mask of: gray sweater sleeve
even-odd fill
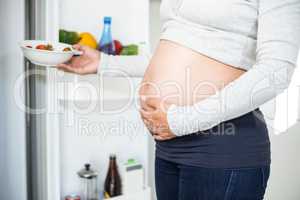
[[[256,61],[255,65],[248,71],[240,77],[226,86],[217,93],[192,106],[187,106],[181,107],[173,105],[168,109],[168,121],[171,129],[177,136],[181,136],[209,129],[217,125],[222,122],[236,118],[245,114],[259,107],[259,106],[272,99],[287,88],[290,82],[295,67],[297,63],[297,59],[300,43],[300,0],[259,0],[259,11],[257,40]]]

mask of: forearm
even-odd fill
[[[149,63],[150,57],[152,56],[145,54],[137,56],[114,56],[101,53],[100,63],[98,69],[98,73],[99,73],[111,76],[120,77],[128,76],[131,77],[143,77]]]
[[[266,102],[274,98],[285,89],[288,87],[292,75],[297,62],[300,44],[300,2],[297,0],[288,0],[284,1],[278,0],[260,0],[259,3],[257,39],[256,64],[247,72],[224,88],[216,94],[192,106],[184,107],[180,107],[172,106],[168,112],[168,120],[170,127],[175,134],[179,136],[209,129],[217,125],[222,122],[239,117],[257,108]]]
[[[254,66],[253,68],[239,78],[228,85],[219,92],[192,106],[178,107],[172,105],[168,111],[168,122],[171,129],[177,136],[182,136],[201,131],[207,130],[223,122],[236,118],[254,110],[266,102],[274,98],[288,87],[294,69],[294,65],[290,63],[280,62],[280,66],[278,62],[271,63]]]

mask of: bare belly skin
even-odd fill
[[[233,67],[217,61],[192,50],[170,41],[162,40],[159,44],[151,61],[146,71],[140,91],[140,95],[146,97],[151,97],[160,98],[168,103],[182,106],[185,105],[192,105],[214,94],[228,84],[242,75],[245,71],[241,69]]]

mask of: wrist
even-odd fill
[[[178,111],[178,107],[176,105],[172,104],[167,110],[167,119],[169,127],[173,134],[179,137],[185,135],[183,132],[183,121],[181,119],[182,113],[179,113]]]
[[[221,110],[210,110],[212,111],[206,110],[211,107],[210,102],[203,105],[199,103],[192,106],[181,106],[171,105],[168,110],[167,115],[167,120],[171,131],[177,136],[183,136],[191,134],[201,131],[208,130],[221,123],[224,117],[221,112]]]

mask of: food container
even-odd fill
[[[78,172],[78,176],[80,177],[83,190],[83,199],[81,200],[98,200],[97,180],[97,178],[98,174],[93,170],[91,168],[90,164],[85,164],[84,168]]]
[[[20,47],[22,50],[24,55],[28,60],[34,64],[41,66],[50,67],[54,67],[58,65],[66,62],[70,60],[73,56],[80,55],[83,53],[72,48],[72,46],[67,44],[55,42],[38,40],[26,40],[20,43]],[[54,48],[50,50],[42,49],[37,49],[39,48],[37,47],[42,45],[50,45]],[[63,50],[67,48],[71,50],[65,51]]]
[[[81,197],[79,195],[71,194],[73,195],[69,195],[65,197],[65,200],[81,200]]]
[[[144,170],[142,165],[135,160],[133,159],[129,159],[126,163],[122,165],[122,172],[123,178],[122,176],[123,182],[123,191],[125,195],[132,194],[136,193],[143,190],[145,186],[144,179]]]

